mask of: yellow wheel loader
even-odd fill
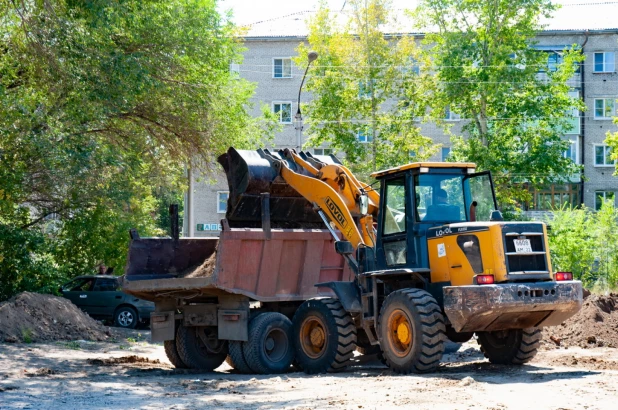
[[[264,373],[281,371],[293,361],[308,374],[342,370],[358,345],[363,351],[380,350],[387,365],[397,373],[433,371],[440,363],[446,339],[462,343],[476,334],[485,356],[493,363],[522,364],[532,359],[540,344],[542,327],[560,324],[579,310],[582,303],[582,285],[569,273],[552,271],[545,223],[537,222],[505,222],[497,208],[491,176],[488,172],[476,173],[474,163],[414,163],[374,173],[380,188],[361,183],[337,158],[292,151],[243,151],[232,148],[218,159],[226,171],[230,194],[214,271],[207,279],[182,279],[177,272],[211,255],[215,244],[203,245],[176,239],[166,244],[148,243],[135,237],[132,242],[125,291],[156,302],[157,310],[152,317],[153,339],[170,341],[190,328],[210,327],[213,356],[228,348],[239,369]],[[153,265],[153,253],[170,255]],[[187,361],[196,362],[187,356],[188,346],[179,345]],[[266,350],[265,358],[252,357]]]

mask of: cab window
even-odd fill
[[[404,178],[390,180],[386,182],[386,200],[383,235],[387,235],[405,232],[406,230],[405,180]]]

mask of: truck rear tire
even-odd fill
[[[296,360],[299,366],[305,373],[310,374],[341,371],[347,366],[356,348],[357,334],[356,328],[349,313],[345,311],[338,300],[330,298],[312,299],[305,302],[298,308],[293,318],[294,330],[294,339],[296,351]]]
[[[217,329],[212,327],[186,327],[182,325],[177,329],[176,340],[176,346],[179,356],[184,364],[191,369],[198,369],[208,371],[212,371],[218,367],[224,362],[227,355],[227,344],[223,341],[216,339]],[[206,345],[198,333],[204,332],[203,336],[210,342]]]
[[[252,369],[248,365],[244,357],[243,351],[243,347],[242,347],[245,342],[237,341],[228,341],[228,355],[225,361],[232,367],[240,373],[244,374],[248,374],[253,373]]]
[[[434,298],[426,291],[419,289],[404,289],[393,292],[387,296],[382,307],[379,320],[379,336],[383,354],[387,365],[394,371],[402,374],[430,372],[438,367],[444,351],[445,330],[444,319],[440,309]]]
[[[165,340],[164,343],[164,349],[167,357],[170,362],[175,368],[182,369],[186,369],[189,367],[181,360],[180,356],[176,347],[176,340]]]
[[[525,329],[514,329],[491,332],[477,332],[479,342],[481,346],[481,350],[491,363],[498,364],[523,364],[529,362],[536,354],[538,350],[542,336],[542,331],[538,328],[529,328]]]
[[[249,368],[257,373],[264,374],[281,373],[287,371],[290,367],[294,358],[294,351],[291,333],[292,329],[292,323],[287,317],[280,313],[276,312],[266,312],[260,314],[253,318],[249,324],[249,341],[242,344],[243,355]]]

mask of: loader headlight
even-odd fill
[[[361,194],[359,198],[359,210],[361,215],[366,215],[368,211],[368,198],[367,194]]]

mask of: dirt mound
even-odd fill
[[[199,266],[194,268],[190,268],[185,272],[178,276],[185,278],[207,277],[211,277],[214,273],[216,265],[216,261],[217,251],[216,251]]]
[[[0,341],[11,342],[42,342],[60,340],[89,340],[100,341],[107,340],[110,335],[109,330],[89,316],[67,299],[50,295],[24,292],[11,299],[0,304]]]
[[[134,355],[121,357],[105,359],[89,359],[88,362],[89,364],[101,366],[112,366],[124,364],[160,364],[161,362],[157,359],[151,359]]]
[[[576,315],[564,322],[559,326],[544,328],[544,344],[549,347],[554,346],[579,346],[584,348],[593,347],[618,347],[618,294],[611,294],[607,296],[599,295],[591,295],[585,298],[582,308]]]

